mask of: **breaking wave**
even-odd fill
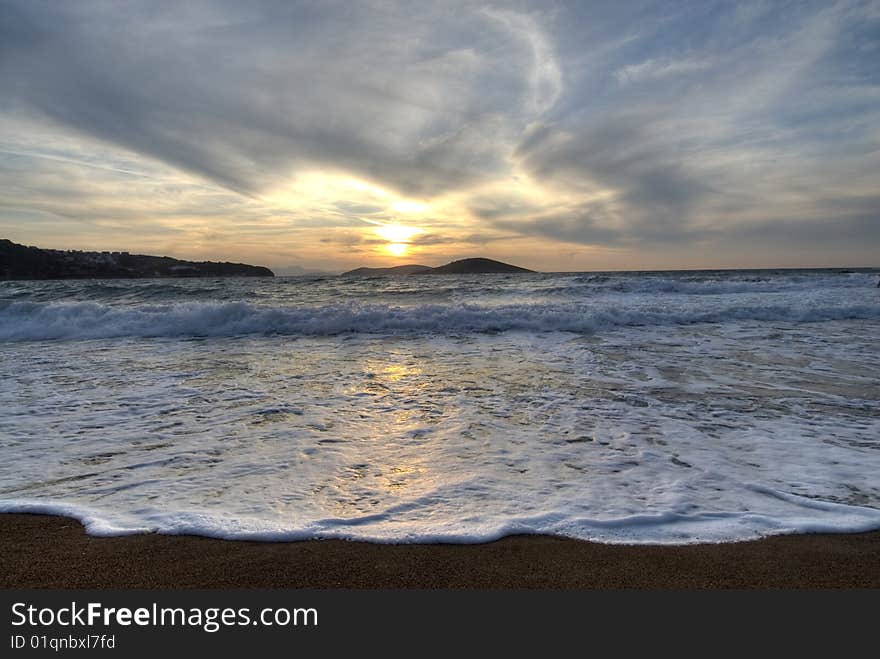
[[[700,308],[676,308],[665,305],[631,307],[594,304],[570,305],[544,304],[492,306],[472,305],[426,305],[403,307],[382,304],[266,307],[243,302],[198,302],[130,307],[120,307],[91,302],[8,302],[0,306],[0,340],[94,339],[128,337],[215,337],[249,335],[329,336],[343,334],[429,334],[492,333],[512,331],[589,333],[614,327],[661,326],[747,321],[812,322],[839,320],[880,319],[880,304],[805,305],[800,303],[768,305],[752,304],[733,304]]]

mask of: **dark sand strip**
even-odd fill
[[[109,538],[88,537],[77,521],[60,517],[19,514],[0,514],[0,588],[23,588],[461,588],[880,588],[880,532],[833,535],[791,535],[740,543],[670,547],[654,546],[615,546],[542,536],[517,536],[482,545],[381,545],[333,540],[280,543],[225,541],[195,537],[150,534]]]

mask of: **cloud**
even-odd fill
[[[649,114],[621,114],[571,131],[558,127],[548,127],[524,143],[517,153],[523,166],[534,178],[555,180],[564,188],[580,190],[585,200],[561,215],[557,212],[532,222],[542,235],[564,237],[573,242],[606,243],[637,239],[646,242],[683,240],[689,232],[688,224],[700,202],[715,193],[712,183],[690,168],[685,158],[658,136],[659,130]],[[600,192],[598,199],[589,199]]]
[[[840,76],[840,66],[854,67],[853,50],[865,48],[864,15],[856,4],[821,5],[792,16],[768,16],[766,8],[754,13],[768,22],[757,27],[741,16],[727,34],[721,30],[729,22],[724,14],[669,16],[663,23],[663,34],[648,22],[643,35],[623,42],[615,55],[603,54],[605,71],[617,83],[598,98],[584,96],[582,105],[562,101],[569,111],[530,128],[515,153],[519,165],[533,179],[552,184],[564,201],[550,197],[544,207],[513,214],[503,205],[476,208],[477,214],[496,225],[575,243],[606,246],[633,245],[659,251],[667,244],[737,243],[749,236],[748,226],[780,226],[790,235],[802,232],[801,244],[820,239],[815,218],[823,200],[834,199],[840,223],[868,239],[869,223],[848,219],[847,199],[863,197],[880,183],[873,168],[878,159],[878,134],[863,122],[878,115],[858,100],[876,94],[878,75],[858,67],[858,78]],[[707,40],[683,57],[678,52],[678,30],[691,29],[698,22]],[[842,243],[831,230],[827,238]]]
[[[6,40],[0,60],[0,80],[8,100],[28,112],[37,111],[70,129],[160,160],[243,193],[253,193],[283,181],[292,171],[320,167],[351,171],[409,193],[431,194],[494,175],[503,168],[507,140],[545,104],[534,99],[558,93],[558,72],[535,20],[512,12],[483,11],[469,3],[429,7],[390,3],[258,3],[246,10],[231,1],[193,4],[180,15],[159,11],[150,3],[125,3],[103,13],[94,3],[58,4],[14,3],[0,28]]]
[[[552,108],[558,99],[563,89],[562,76],[552,45],[535,18],[525,14],[491,8],[484,10],[484,14],[496,20],[525,44],[531,56],[529,79],[531,96],[529,107],[532,112],[540,114]]]
[[[621,84],[627,84],[652,80],[661,80],[669,77],[704,71],[711,67],[711,62],[693,57],[692,59],[649,59],[637,64],[631,64],[618,69],[614,75]]]

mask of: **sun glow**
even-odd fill
[[[398,200],[391,205],[391,210],[398,213],[413,214],[423,213],[428,210],[428,206],[423,203],[403,199],[405,200]]]
[[[373,231],[377,235],[388,242],[382,247],[384,251],[393,256],[402,256],[408,253],[412,239],[418,234],[423,233],[422,229],[395,224],[385,224],[374,227]]]
[[[284,227],[290,213],[306,216],[310,219],[295,229],[304,233],[320,226],[324,227],[318,248],[325,251],[327,243],[346,245],[361,241],[377,257],[406,257],[420,252],[427,246],[420,239],[429,233],[434,233],[437,224],[444,225],[444,231],[460,225],[463,215],[460,209],[462,200],[441,195],[423,199],[400,195],[398,191],[343,172],[315,170],[300,173],[283,185],[266,193],[261,199],[272,211],[273,224]],[[339,240],[326,235],[332,232]]]
[[[417,234],[422,233],[422,229],[395,224],[385,224],[376,227],[374,230],[376,234],[392,243],[408,243]]]

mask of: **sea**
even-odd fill
[[[880,269],[455,275],[360,278],[312,276],[268,278],[0,281],[0,511],[60,514],[79,519],[94,536],[152,532],[267,541],[340,538],[386,543],[481,543],[513,534],[548,534],[609,543],[679,544],[734,541],[792,532],[856,532],[880,528]]]

